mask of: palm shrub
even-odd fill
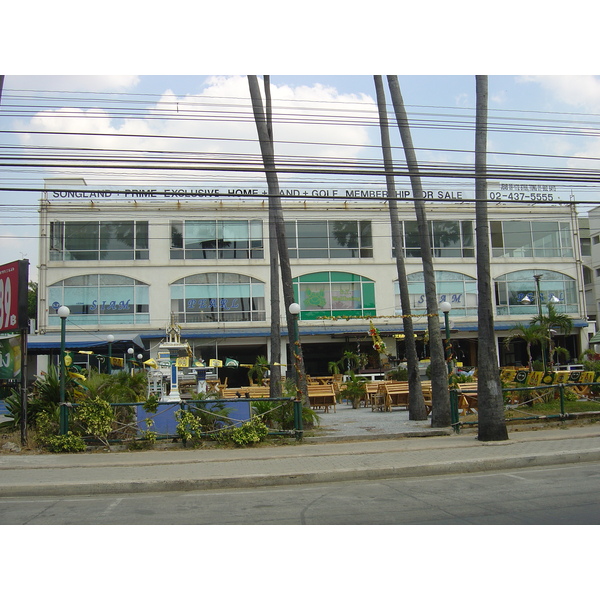
[[[254,365],[248,369],[248,376],[249,384],[252,385],[255,379],[258,386],[263,384],[265,373],[269,370],[270,366],[268,359],[264,356],[258,356],[255,361]]]
[[[217,393],[211,392],[199,392],[191,395],[192,402],[189,406],[189,411],[197,421],[204,432],[211,434],[229,425],[232,421],[229,415],[233,409],[226,406],[224,401],[219,399]],[[203,402],[208,400],[212,402]],[[198,404],[193,403],[195,400]]]
[[[20,428],[21,418],[21,399],[17,391],[13,389],[8,397],[6,397],[4,401],[8,414],[8,418],[0,423],[0,430],[14,431]]]
[[[408,381],[408,371],[406,368],[398,367],[398,368],[391,370],[386,373],[386,378],[391,380],[398,381]]]
[[[351,401],[352,408],[357,409],[360,405],[361,400],[366,396],[366,378],[357,376],[354,372],[347,372],[348,378],[345,383],[345,387],[341,392],[341,396],[346,399]]]

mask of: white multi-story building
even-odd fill
[[[154,355],[173,313],[198,359],[231,358],[251,364],[258,355],[269,356],[271,311],[268,209],[266,191],[261,187],[232,185],[178,190],[172,188],[91,190],[80,182],[49,181],[40,203],[40,235],[38,332],[29,342],[33,352],[51,349],[60,330],[59,305],[70,307],[67,341],[101,348],[110,333],[123,344],[134,344]],[[287,239],[297,302],[301,305],[300,331],[308,374],[327,374],[328,362],[339,359],[345,349],[368,353],[374,370],[380,368],[368,331],[371,321],[379,329],[391,356],[403,359],[402,322],[397,273],[385,192],[373,190],[282,190]],[[573,318],[574,331],[558,341],[575,359],[588,346],[589,328],[578,217],[572,203],[538,202],[538,192],[515,194],[497,191],[489,204],[491,271],[495,293],[497,347],[501,365],[526,362],[525,349],[518,342],[508,347],[502,342],[517,322],[528,322],[553,297],[559,300],[555,308]],[[474,203],[459,193],[437,192],[427,202],[439,300],[451,302],[450,323],[455,356],[466,365],[477,364],[477,288]],[[412,200],[399,202],[406,265],[419,355],[427,357],[425,294],[416,220]],[[521,302],[526,295],[534,300],[530,305]],[[286,335],[285,318],[281,314],[282,332]],[[534,275],[540,275],[538,297]]]

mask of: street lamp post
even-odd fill
[[[540,325],[544,324],[543,323],[542,304],[541,299],[540,284],[541,274],[537,274],[533,276],[535,281],[536,289],[536,299],[538,311]],[[544,344],[542,341],[541,348],[541,352],[543,367],[543,372],[546,373],[546,357]]]
[[[127,351],[129,367],[130,367],[130,375],[134,374],[133,373],[133,359],[134,349],[132,348],[128,348]]]
[[[449,317],[449,313],[451,309],[451,305],[448,301],[444,301],[439,304],[439,309],[444,313],[445,329],[446,347],[445,352],[447,364],[448,371],[449,375],[452,371],[451,360],[451,345],[450,334]]]
[[[70,314],[70,310],[67,306],[63,305],[58,308],[57,313],[61,320],[60,349],[60,385],[59,392],[60,396],[59,411],[59,433],[62,435],[66,434],[68,429],[68,413],[65,401],[66,374],[65,357],[66,335],[66,320]]]
[[[292,316],[291,354],[293,365],[295,386],[298,390],[300,387],[300,378],[298,354],[299,338],[299,327],[298,322],[301,309],[299,303],[293,303],[287,308]],[[297,433],[296,434],[297,439],[301,439],[303,434],[302,411],[302,404],[297,398],[294,404],[294,427]]]
[[[112,374],[112,345],[115,339],[113,335],[109,334],[106,339],[107,339],[108,349],[108,357],[107,372],[108,374]]]
[[[444,301],[439,303],[439,309],[444,313],[445,331],[445,341],[446,339],[445,354],[447,363],[450,406],[451,418],[452,426],[456,433],[459,433],[459,426],[458,403],[457,391],[451,386],[452,362],[452,356],[450,332],[449,317],[449,313],[452,308],[450,302]]]
[[[300,311],[300,305],[297,303],[291,303],[288,309],[290,313],[293,317],[292,321],[293,325],[292,330],[291,350],[295,381],[298,388],[299,382],[300,375],[298,371],[297,348],[299,341],[299,328],[298,323]]]

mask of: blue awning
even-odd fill
[[[106,334],[97,332],[91,333],[71,333],[67,332],[65,339],[65,346],[67,350],[74,349],[90,349],[94,348],[107,347]],[[33,354],[51,354],[60,352],[60,333],[50,333],[41,335],[28,335],[27,342],[28,353]],[[135,332],[131,334],[113,334],[115,338],[113,344],[113,348],[126,345],[135,347],[137,349],[144,350],[144,345],[141,336]]]

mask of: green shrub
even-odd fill
[[[386,373],[386,379],[397,381],[408,381],[408,371],[406,368],[398,367],[398,368],[391,370]]]
[[[54,453],[67,453],[84,452],[86,449],[86,445],[81,437],[70,431],[62,435],[50,435],[41,440],[40,440],[47,450]]]
[[[97,396],[93,398],[87,397],[82,399],[78,405],[75,412],[75,416],[79,424],[85,433],[94,437],[107,446],[109,445],[108,436],[113,430],[114,418],[114,410],[110,403]]]
[[[264,422],[268,428],[287,431],[294,429],[294,409],[293,402],[279,402],[264,400],[252,401],[252,410],[254,414]],[[320,418],[318,414],[313,409],[308,406],[302,405],[302,413],[303,429],[312,428],[319,424]]]
[[[177,424],[176,428],[177,434],[180,437],[184,444],[193,439],[197,441],[201,439],[202,425],[200,421],[192,412],[184,410],[177,410],[175,413]]]
[[[218,439],[224,442],[232,442],[237,446],[245,446],[264,441],[268,435],[268,428],[259,417],[255,416],[248,421],[244,422],[241,426],[228,428],[219,432]]]
[[[74,452],[82,452],[86,450],[86,446],[81,437],[72,432],[68,432],[65,434],[58,434],[58,421],[52,418],[48,412],[43,412],[38,415],[36,422],[37,432],[37,440],[40,445],[51,452],[58,453],[65,452],[69,453]]]

